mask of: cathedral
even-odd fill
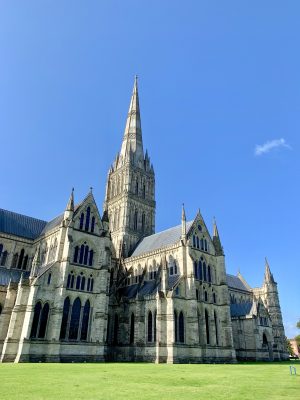
[[[108,172],[103,210],[101,214],[91,191],[80,202],[75,202],[73,189],[63,212],[51,221],[45,221],[0,208],[0,362],[94,362],[113,361],[171,363],[232,363],[242,360],[281,360],[288,359],[277,285],[266,259],[262,287],[251,288],[240,273],[236,276],[227,274],[224,253],[216,221],[210,231],[199,211],[191,221],[186,220],[184,206],[177,225],[161,232],[155,232],[155,172],[149,156],[143,147],[137,78],[135,80],[121,148]]]

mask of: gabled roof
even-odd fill
[[[48,222],[34,218],[2,209],[0,209],[0,232],[4,233],[18,236],[33,240],[39,236],[47,224]]]
[[[25,271],[17,269],[9,269],[1,267],[0,268],[0,285],[2,286],[6,286],[8,285],[10,280],[14,283],[18,283],[22,274],[24,278],[28,278],[30,273],[29,271]]]
[[[138,256],[145,253],[153,251],[158,249],[167,247],[179,242],[181,235],[181,224],[179,225],[161,232],[159,232],[150,236],[144,237],[133,253],[131,257]],[[190,221],[186,223],[187,232],[192,225],[194,221]]]
[[[249,290],[238,276],[234,276],[234,275],[227,274],[227,283],[229,288],[246,291],[249,292]]]

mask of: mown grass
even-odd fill
[[[217,399],[262,400],[279,399],[300,400],[300,363],[247,363],[234,365],[185,365],[108,363],[104,364],[0,364],[1,400],[14,399],[80,400],[97,399],[146,399],[172,400],[181,399],[202,399],[213,400]],[[293,364],[297,369],[298,375],[290,376],[289,367]]]

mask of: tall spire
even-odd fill
[[[138,87],[137,80],[137,76],[135,76],[134,85],[132,94],[128,113],[126,123],[122,145],[120,155],[124,159],[128,159],[133,155],[136,162],[140,161],[144,162],[144,156],[142,138],[141,123],[139,103]]]
[[[265,277],[265,282],[272,283],[276,282],[274,280],[273,274],[271,272],[269,264],[267,258],[265,258],[265,274],[264,279]]]
[[[224,256],[224,253],[220,238],[216,222],[215,218],[214,217],[213,226],[213,242],[215,249],[217,257],[221,255]]]

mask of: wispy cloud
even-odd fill
[[[291,149],[291,146],[286,142],[284,138],[279,138],[281,139],[276,139],[269,141],[261,145],[256,145],[254,152],[255,155],[258,156],[265,154],[277,148],[281,148],[280,147]]]

